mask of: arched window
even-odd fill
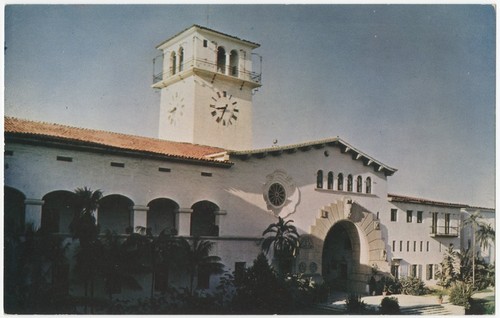
[[[349,174],[347,180],[347,191],[348,191],[352,192],[353,190],[353,178],[351,174]]]
[[[339,173],[338,175],[337,186],[337,190],[342,191],[343,191],[343,178],[344,178],[342,173]]]
[[[151,201],[148,205],[149,209],[147,213],[147,227],[151,229],[153,235],[158,235],[161,231],[165,230],[167,234],[171,234],[177,231],[175,222],[176,214],[179,209],[179,205],[172,200],[163,198],[159,198]]]
[[[176,53],[174,52],[172,52],[170,58],[170,75],[174,75],[176,72]]]
[[[331,170],[328,174],[328,176],[327,185],[328,189],[333,189],[334,177],[333,171],[332,173]]]
[[[209,201],[202,201],[195,203],[192,207],[193,211],[191,215],[191,221],[190,236],[219,236],[219,229],[215,221],[215,212],[220,210],[217,205]]]
[[[100,227],[100,230],[103,234],[107,229],[118,234],[125,234],[132,224],[131,223],[131,210],[133,206],[133,202],[125,196],[119,195],[109,195],[100,200],[98,209],[97,220]]]
[[[4,186],[4,234],[7,235],[7,233],[15,233],[16,235],[23,232],[24,227],[25,223],[25,198],[24,194],[17,190],[6,186]]]
[[[47,233],[69,233],[69,226],[77,210],[76,200],[76,196],[74,193],[67,191],[55,191],[45,195],[43,198],[44,203],[42,207],[41,229]]]
[[[184,49],[181,47],[180,47],[178,52],[179,56],[179,72],[183,71],[184,57]]]
[[[226,53],[224,48],[222,47],[218,47],[217,52],[217,72],[219,72],[225,74],[226,57]]]
[[[371,193],[371,179],[372,178],[368,177],[366,179],[366,193],[369,194]]]
[[[317,173],[317,188],[323,188],[323,172],[322,170],[318,170]]]
[[[230,75],[233,76],[238,77],[238,64],[239,60],[238,57],[238,53],[236,50],[232,50],[230,53]]]
[[[359,176],[357,178],[357,192],[360,193],[362,192],[362,178],[363,177]]]

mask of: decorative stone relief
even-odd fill
[[[316,263],[315,262],[311,262],[309,266],[309,268],[310,272],[314,274],[315,273],[317,272],[318,267]]]
[[[307,269],[307,264],[304,262],[300,262],[298,266],[299,272],[301,273],[305,273]]]
[[[267,205],[267,209],[273,213],[277,217],[285,218],[296,212],[296,208],[300,201],[300,192],[293,181],[293,180],[284,170],[275,170],[274,172],[266,176],[266,181],[263,187],[263,197]]]
[[[313,242],[311,236],[307,235],[302,235],[300,238],[300,249],[313,249]]]

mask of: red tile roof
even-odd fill
[[[453,203],[438,201],[429,200],[429,199],[420,198],[405,196],[393,194],[388,194],[389,201],[394,202],[407,203],[411,203],[429,205],[448,207],[461,208],[474,208],[487,210],[491,210],[493,209],[489,208],[470,206],[465,204]]]
[[[153,154],[173,158],[205,161],[212,162],[219,162],[221,161],[209,157],[215,154],[226,153],[225,149],[201,145],[163,140],[104,131],[80,128],[51,123],[38,122],[9,117],[5,117],[4,128],[5,135],[48,139],[54,139],[70,143],[75,142],[79,144],[95,145],[135,152]],[[224,162],[229,164],[228,160]]]

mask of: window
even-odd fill
[[[116,162],[112,162],[109,164],[113,167],[115,167],[124,168],[125,166],[125,164],[123,163]]]
[[[417,243],[415,240],[413,243],[413,251],[416,252],[416,249]]]
[[[158,171],[163,172],[171,172],[171,169],[169,168],[160,167],[159,166]]]
[[[412,266],[411,264],[410,271],[410,276],[413,277],[417,277],[417,275],[418,265],[414,264]]]
[[[402,252],[403,248],[403,241],[400,241],[400,252]]]
[[[207,177],[211,177],[212,175],[212,173],[208,172],[201,172],[201,176]]]
[[[172,52],[170,58],[170,75],[174,75],[176,72],[176,53],[174,52]]]
[[[210,287],[210,271],[209,267],[205,264],[204,266],[200,266],[198,270],[198,275],[197,288],[202,289],[209,289]]]
[[[222,47],[218,47],[217,50],[217,72],[226,74],[225,73],[226,57],[226,53],[224,48]]]
[[[450,234],[450,218],[451,214],[450,213],[446,213],[445,216],[445,234]]]
[[[233,76],[237,77],[238,75],[238,65],[239,61],[238,52],[237,50],[232,50],[230,53],[230,75]]]
[[[417,211],[417,223],[422,223],[423,217],[423,211]]]
[[[285,202],[286,198],[286,191],[284,187],[284,186],[279,183],[273,183],[269,188],[268,193],[268,197],[270,202],[273,206],[278,207],[282,206]]]
[[[407,213],[407,223],[412,223],[412,210],[408,210]]]
[[[427,241],[426,244],[426,251],[429,252],[429,241]]]
[[[359,176],[357,178],[357,192],[360,193],[362,192],[362,178],[363,177]]]
[[[436,212],[432,212],[432,217],[431,230],[431,234],[435,234],[437,233],[437,229],[438,213]]]
[[[433,264],[427,264],[426,267],[426,279],[429,280],[433,279],[433,266],[434,268]]]
[[[57,156],[56,159],[57,161],[72,162],[73,160],[73,158],[72,157],[62,156]]]
[[[208,47],[208,42],[205,38],[203,41],[203,47],[206,47],[204,48]]]
[[[407,252],[411,251],[410,250],[410,241],[407,241]]]
[[[234,275],[235,283],[238,284],[243,278],[245,273],[246,263],[247,262],[236,262],[235,264],[235,268]]]
[[[392,251],[395,252],[396,250],[396,242],[394,239],[392,242]]]
[[[179,72],[183,71],[184,57],[184,50],[181,46],[181,48],[179,48]]]
[[[155,272],[154,283],[154,287],[155,291],[166,291],[168,288],[169,274],[168,267],[166,266],[159,266],[157,270]]]
[[[423,241],[420,241],[420,252],[423,252]]]
[[[392,222],[396,222],[397,220],[397,209],[391,209],[391,220]]]
[[[399,265],[391,265],[391,273],[397,280],[399,277]]]
[[[323,172],[322,170],[318,170],[317,173],[317,188],[323,188]]]
[[[333,171],[332,173],[331,170],[328,174],[327,181],[327,185],[328,189],[333,189],[334,177]]]
[[[353,179],[352,175],[349,174],[347,180],[347,191],[348,191],[352,192],[353,190]]]
[[[368,177],[366,179],[366,192],[367,194],[371,194],[372,190],[371,189],[371,179],[372,178]]]
[[[343,174],[341,173],[338,174],[337,186],[339,191],[343,191]]]

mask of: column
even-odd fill
[[[147,228],[147,213],[150,207],[141,205],[136,205],[132,207],[132,223],[131,221],[132,227],[133,227],[132,232],[137,232],[136,228],[139,226],[142,227]]]
[[[226,232],[226,230],[224,222],[225,218],[224,216],[227,215],[227,211],[223,210],[219,210],[214,212],[215,216],[215,224],[218,226],[219,230],[219,236],[222,236],[223,231]]]
[[[25,205],[25,225],[27,225],[32,224],[35,231],[39,229],[41,227],[42,209],[44,202],[43,200],[33,199],[27,199],[24,201]]]
[[[190,232],[191,216],[193,209],[189,208],[180,208],[177,213],[176,223],[176,227],[178,231],[178,235],[181,236],[190,236]]]
[[[225,63],[226,61],[225,70],[225,75],[229,75],[230,73],[230,52],[226,52],[226,59]]]

